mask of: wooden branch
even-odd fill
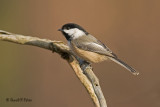
[[[85,87],[90,95],[90,96],[96,107],[107,107],[106,102],[100,87],[98,78],[95,75],[92,70],[92,68],[87,66],[86,69],[82,70],[79,64],[79,63],[72,53],[70,52],[69,47],[62,42],[60,41],[54,41],[46,39],[42,39],[35,37],[27,36],[16,34],[15,34],[1,30],[0,31],[0,40],[11,42],[24,45],[30,45],[35,46],[46,49],[50,50],[59,54],[65,59],[66,59],[69,64],[72,68],[77,76]]]
[[[86,70],[85,68],[84,72],[89,80],[90,80],[94,89],[95,93],[98,98],[100,105],[100,107],[107,107],[106,101],[100,86],[99,81],[99,80],[93,72],[91,67],[90,69],[89,65],[87,68],[86,66]]]

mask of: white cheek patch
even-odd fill
[[[74,34],[74,30],[72,29],[68,30],[64,30],[64,32],[71,36]]]
[[[71,36],[72,36],[73,39],[75,39],[81,36],[85,35],[86,34],[82,31],[76,28],[75,28],[68,30],[64,30],[64,32]]]
[[[81,36],[84,36],[85,34],[83,31],[76,28],[75,27],[74,39],[75,39]]]

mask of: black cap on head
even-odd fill
[[[80,26],[78,24],[72,23],[68,23],[62,26],[62,30],[67,29],[67,30],[75,28],[77,28],[83,31],[84,32],[86,33],[84,34],[88,34],[88,32]]]
[[[77,24],[73,23],[68,23],[64,25],[63,25],[61,29],[58,30],[61,31],[63,33],[67,40],[70,40],[72,38],[66,33],[62,31],[65,29],[67,30],[75,28],[82,30],[87,36],[89,33],[87,31]]]

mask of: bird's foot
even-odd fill
[[[88,68],[92,69],[91,65],[92,64],[86,61],[82,61],[81,63],[80,61],[80,66],[83,71],[84,71]]]

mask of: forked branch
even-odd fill
[[[69,47],[62,42],[60,41],[54,41],[46,39],[42,39],[35,37],[27,36],[16,34],[15,34],[8,32],[0,30],[0,40],[11,42],[23,45],[30,45],[35,46],[46,49],[50,50],[59,54],[67,61],[72,68],[75,73],[79,79],[85,87],[90,95],[96,107],[107,107],[106,102],[100,87],[98,78],[97,78],[93,72],[91,67],[86,67],[86,69],[82,70],[77,59],[73,56],[69,49]]]

